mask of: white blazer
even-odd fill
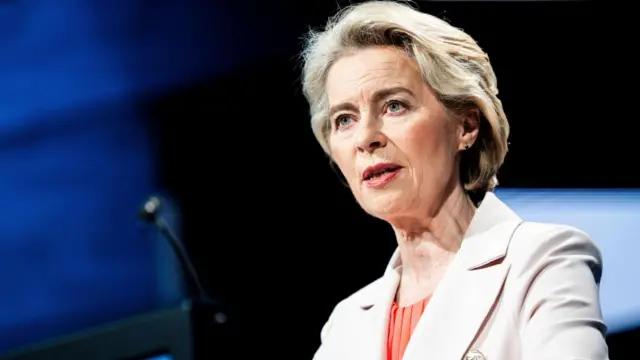
[[[586,234],[572,227],[523,221],[492,193],[488,193],[475,215],[458,252],[431,298],[413,333],[402,360],[595,360],[608,359],[608,350],[605,341],[606,328],[603,322],[599,299],[599,284],[602,272],[601,253]],[[321,344],[313,360],[386,360],[386,344],[390,309],[400,277],[399,268],[401,261],[397,250],[383,276],[339,303],[335,308],[321,332]]]

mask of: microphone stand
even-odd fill
[[[159,197],[151,196],[145,203],[140,212],[140,218],[147,223],[151,223],[169,243],[179,262],[184,272],[190,277],[194,284],[200,301],[204,303],[220,305],[218,301],[214,301],[208,294],[201,283],[198,274],[185,249],[181,242],[161,215],[160,211],[163,203]]]
[[[196,271],[185,250],[181,243],[163,218],[159,217],[153,223],[157,229],[168,241],[179,261],[183,269],[186,269],[186,273],[190,276],[196,288],[198,294],[199,300],[205,303],[214,303],[214,302],[207,293],[200,281]]]
[[[156,196],[151,196],[144,204],[139,213],[140,218],[145,222],[154,226],[169,243],[179,262],[184,273],[189,276],[195,286],[197,294],[197,299],[189,298],[189,302],[194,312],[194,326],[198,329],[194,329],[194,342],[200,344],[196,347],[200,350],[197,358],[211,358],[204,353],[216,354],[215,359],[221,358],[221,349],[210,349],[211,338],[217,338],[216,342],[227,343],[223,339],[230,340],[228,316],[221,302],[209,296],[199,278],[198,274],[181,241],[161,215],[162,199]]]

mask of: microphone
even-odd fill
[[[162,199],[157,196],[150,196],[139,211],[139,217],[146,223],[153,225],[169,243],[177,257],[183,269],[191,279],[195,285],[198,295],[200,301],[209,304],[217,304],[218,302],[213,300],[206,292],[200,281],[196,270],[181,242],[161,215],[160,211],[162,207]],[[224,314],[220,313],[216,315],[218,322],[225,322],[220,316],[224,317]]]

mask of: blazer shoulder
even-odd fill
[[[521,261],[527,259],[534,260],[556,255],[563,256],[576,256],[581,257],[591,262],[594,267],[601,267],[602,257],[600,250],[588,234],[580,229],[567,225],[560,224],[529,222],[525,222],[521,223],[514,233],[509,246],[508,257],[519,260],[518,262],[524,265],[527,261]]]
[[[562,224],[544,223],[523,221],[515,231],[511,242],[511,246],[517,248],[533,248],[545,245],[554,244],[560,244],[568,242],[575,244],[583,245],[590,249],[597,249],[597,247],[588,234],[580,229],[567,225]]]

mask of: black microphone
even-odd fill
[[[161,198],[157,196],[150,196],[140,210],[139,217],[145,222],[154,225],[157,230],[167,239],[175,254],[176,254],[183,269],[191,278],[196,287],[200,302],[220,305],[210,297],[205,290],[200,281],[196,270],[189,258],[181,242],[174,233],[171,228],[162,217],[160,212],[163,202]],[[220,316],[221,314],[216,315]]]

